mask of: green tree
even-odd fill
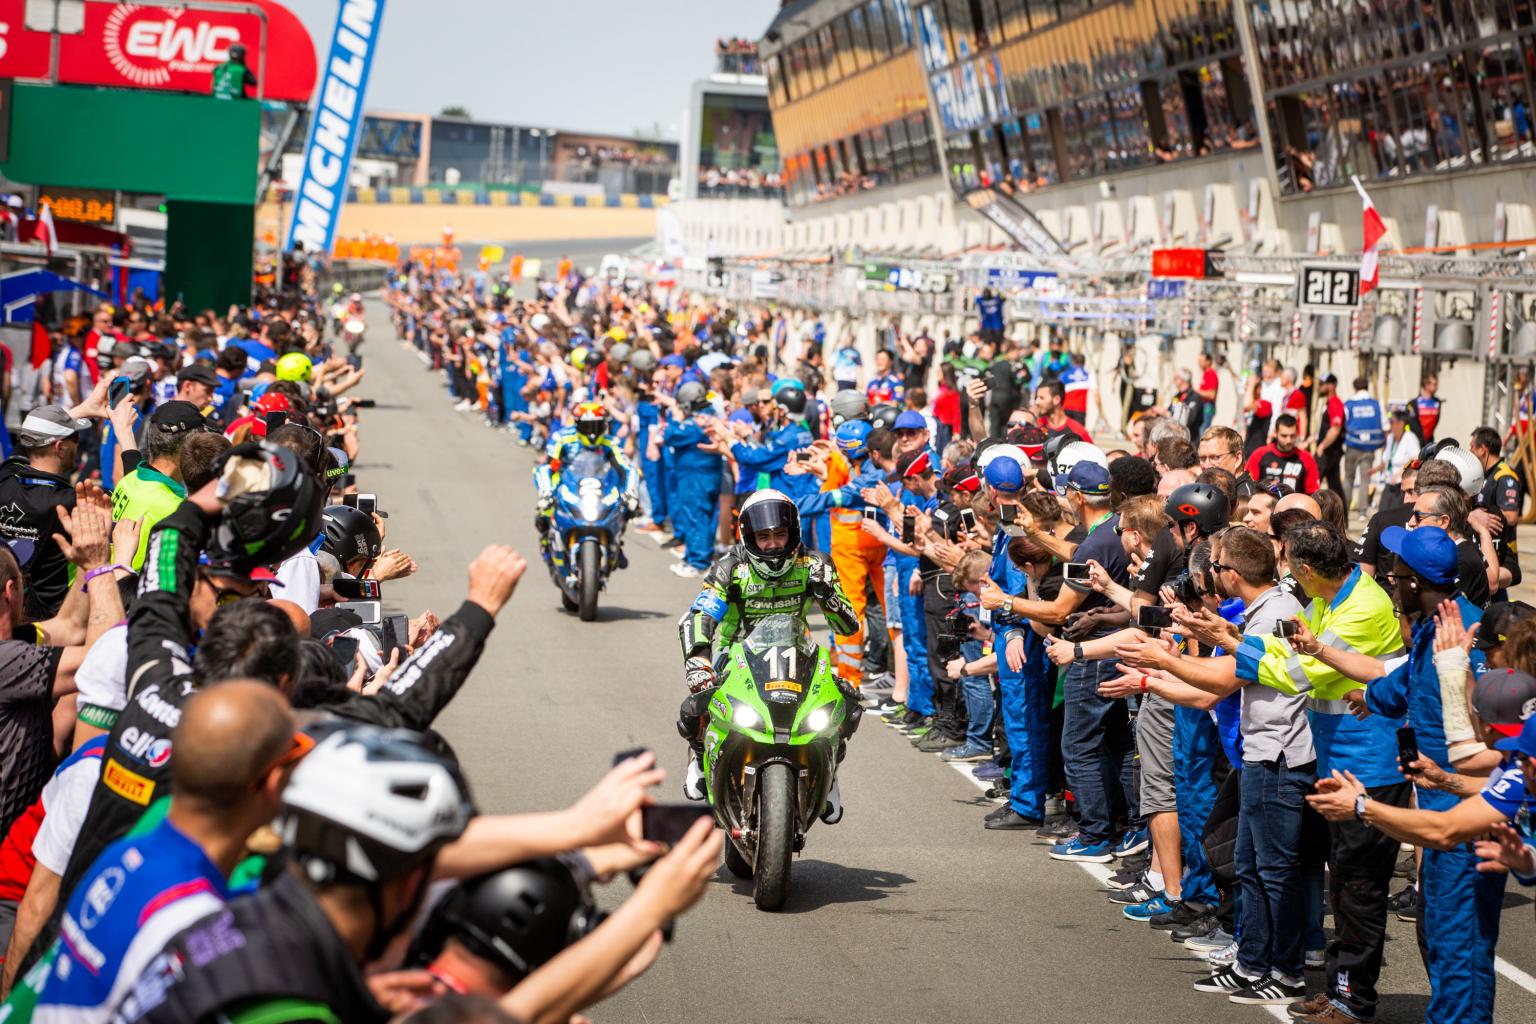
[[[471,114],[467,108],[461,105],[451,105],[443,108],[438,115],[444,117],[470,118]]]

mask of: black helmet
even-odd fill
[[[692,412],[702,408],[708,404],[707,390],[703,384],[696,381],[689,381],[678,388],[674,397],[679,406],[683,408],[685,412]]]
[[[809,400],[804,390],[799,387],[785,387],[780,389],[774,400],[787,412],[793,416],[800,416],[804,415]]]
[[[235,42],[228,47],[228,54],[230,60],[243,61],[246,56],[246,48],[243,43]]]
[[[1215,486],[1205,483],[1190,483],[1179,487],[1171,493],[1165,505],[1165,511],[1175,524],[1195,522],[1200,536],[1207,537],[1229,524],[1230,504],[1225,493]]]
[[[447,938],[454,938],[513,978],[525,977],[595,929],[607,916],[595,904],[564,862],[553,858],[541,858],[463,881],[441,899],[422,928],[421,939],[409,960],[422,966],[434,959]]]
[[[894,429],[894,424],[901,411],[897,406],[888,403],[875,406],[869,411],[868,418],[872,426],[889,430]]]
[[[320,730],[313,749],[300,761],[284,791],[276,829],[285,846],[297,856],[307,876],[318,885],[350,878],[365,883],[384,883],[430,861],[443,846],[459,837],[475,812],[470,793],[457,765],[431,748],[418,733],[349,721],[343,726]]]
[[[349,505],[336,505],[325,508],[322,520],[323,534],[321,549],[336,557],[344,572],[355,559],[363,558],[365,570],[381,554],[382,540],[377,524],[371,515]]]
[[[761,575],[769,579],[775,579],[783,575],[792,564],[799,550],[801,541],[800,519],[797,506],[786,494],[773,489],[755,491],[742,505],[738,514],[738,533],[753,568]],[[785,546],[778,552],[766,553],[757,547],[756,535],[757,531],[787,528],[788,534]]]
[[[262,487],[241,492],[224,508],[211,532],[205,551],[209,571],[245,575],[257,567],[278,564],[301,550],[312,540],[319,524],[324,489],[294,451],[282,446],[259,440],[230,448],[220,459],[218,472],[221,477],[232,460],[245,460],[252,465],[241,467],[236,475],[263,478]]]
[[[834,427],[848,420],[865,418],[868,409],[868,405],[865,395],[856,389],[838,391],[829,401],[829,407]]]

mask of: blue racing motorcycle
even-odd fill
[[[605,586],[607,577],[626,564],[621,546],[626,517],[622,475],[606,456],[596,451],[582,451],[560,470],[558,486],[554,489],[551,526],[542,553],[566,610],[578,612],[582,622],[596,619],[599,593]]]

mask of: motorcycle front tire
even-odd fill
[[[601,551],[596,543],[588,542],[580,546],[579,559],[579,618],[586,623],[596,619],[598,605],[598,594],[601,582]]]
[[[754,869],[754,899],[758,909],[771,912],[781,910],[789,895],[791,867],[797,830],[797,814],[796,775],[791,765],[775,761],[760,769],[757,791],[759,810],[757,847]]]

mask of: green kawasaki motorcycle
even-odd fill
[[[720,686],[709,703],[703,757],[707,796],[719,826],[728,833],[724,862],[736,877],[754,879],[754,899],[759,909],[773,912],[782,908],[790,890],[791,857],[803,847],[805,835],[823,807],[834,778],[841,728],[848,709],[832,675],[827,651],[813,643],[803,625],[792,616],[779,614],[763,617],[749,634],[726,651]]]

